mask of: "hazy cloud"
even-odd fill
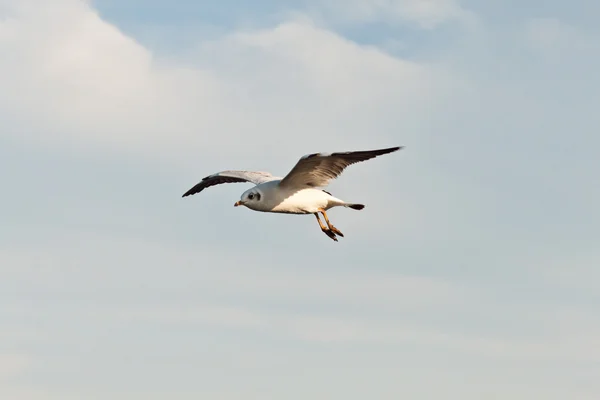
[[[0,320],[0,378],[9,382],[0,389],[2,398],[37,399],[208,397],[245,398],[436,398],[477,399],[497,396],[514,399],[597,398],[600,325],[595,267],[598,263],[598,134],[597,31],[560,15],[528,15],[509,24],[455,1],[360,1],[293,4],[278,22],[224,29],[225,34],[187,37],[192,46],[167,54],[147,45],[95,9],[103,2],[63,1],[0,1],[0,175],[4,188],[0,242]],[[232,208],[244,185],[225,185],[188,200],[179,195],[205,175],[226,168],[266,169],[281,175],[308,152],[371,148],[406,144],[404,151],[349,169],[329,190],[367,204],[365,211],[331,212],[332,219],[348,236],[335,244],[321,234],[313,218],[261,214]],[[406,27],[399,39],[411,43],[409,55],[391,54],[378,26]],[[372,46],[361,45],[346,32],[360,25]]]

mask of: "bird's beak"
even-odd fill
[[[238,201],[235,203],[234,204],[235,207],[240,206],[245,204],[240,200],[241,201]]]

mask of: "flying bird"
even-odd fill
[[[341,231],[330,222],[326,212],[331,208],[341,206],[361,211],[365,205],[356,203],[349,203],[335,197],[330,193],[322,189],[341,174],[345,168],[355,163],[364,161],[399,150],[402,146],[376,150],[329,153],[314,153],[303,156],[284,178],[274,176],[268,172],[231,170],[223,171],[207,176],[185,193],[182,197],[193,195],[211,186],[225,183],[248,182],[256,185],[244,192],[234,206],[244,206],[255,211],[264,212],[294,214],[314,214],[322,231],[329,237],[337,242],[337,236],[344,236]],[[325,225],[319,217],[319,212],[323,215]]]

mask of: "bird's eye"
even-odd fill
[[[251,201],[254,197],[254,194],[252,193],[251,194],[250,193],[248,197]]]

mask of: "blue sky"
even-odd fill
[[[0,175],[3,183],[0,263],[0,397],[14,399],[303,399],[307,398],[452,399],[597,399],[600,395],[600,281],[598,156],[600,43],[597,19],[600,6],[592,2],[526,2],[432,0],[259,2],[96,1],[60,0],[44,5],[32,0],[0,1]],[[351,167],[327,189],[342,198],[366,204],[364,211],[332,210],[329,217],[347,235],[336,244],[321,233],[313,216],[270,215],[232,207],[248,184],[221,185],[184,200],[180,195],[204,176],[225,169],[257,169],[283,176],[304,153],[358,150],[404,145],[403,151]]]

